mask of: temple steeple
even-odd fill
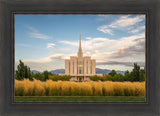
[[[79,45],[78,56],[79,58],[84,56],[83,55],[83,54],[81,46],[81,33],[80,36]]]
[[[81,33],[80,35],[79,46],[79,51],[81,48]]]

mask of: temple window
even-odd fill
[[[80,68],[79,73],[80,75],[82,73]]]

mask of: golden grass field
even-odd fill
[[[27,79],[25,79],[22,81],[15,80],[15,96],[145,96],[145,82],[123,82],[101,81],[96,82],[96,81],[83,82],[79,82],[61,81],[56,81],[48,80],[44,82],[37,80],[30,81]]]

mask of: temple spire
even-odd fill
[[[81,49],[81,33],[80,36],[79,45],[79,49]]]
[[[81,33],[80,35],[79,44],[78,57],[83,57],[83,54],[81,46]]]

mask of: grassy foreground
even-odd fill
[[[111,97],[36,97],[28,96],[30,97],[26,96],[28,97],[24,96],[23,97],[19,96],[16,96],[15,99],[15,101],[145,101],[145,97],[127,97],[123,96]]]
[[[44,82],[38,80],[30,81],[26,79],[25,79],[22,81],[15,80],[15,96],[63,96],[103,96],[101,97],[106,96],[145,96],[145,82],[121,82],[103,81],[99,81],[93,82],[95,81],[83,82],[79,82],[61,81],[56,81],[48,80]]]

